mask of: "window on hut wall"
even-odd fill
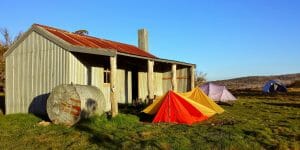
[[[104,68],[104,83],[105,83],[109,84],[110,82],[110,70],[108,68]]]

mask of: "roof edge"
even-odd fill
[[[180,61],[166,59],[160,58],[156,58],[155,60],[159,62],[172,63],[183,65],[192,66],[196,68],[196,64],[193,64]]]
[[[66,41],[61,38],[50,32],[46,29],[44,28],[50,28],[48,29],[55,30],[61,32],[65,32],[69,34],[75,34],[66,30],[61,29],[54,27],[38,24],[33,24],[33,26],[35,26],[46,32],[47,32],[58,38],[60,39],[58,40],[62,40],[63,43],[67,43],[67,44],[72,46],[73,47],[77,47],[74,49],[79,49],[81,50],[77,52],[80,52],[89,53],[87,52],[82,51],[84,47],[85,48],[89,50],[92,49],[102,51],[103,49],[103,52],[99,52],[99,53],[92,52],[91,54],[98,54],[103,55],[114,56],[116,55],[116,51],[118,51],[118,50],[111,48],[113,49],[107,48],[93,48],[82,46],[77,46]],[[114,43],[123,44],[121,45],[131,46],[136,48],[150,55],[149,58],[158,58],[149,52],[143,50],[134,45],[132,45],[127,43],[123,43],[116,41],[114,41],[97,37],[92,36],[88,35],[76,35],[79,36],[83,36],[84,38],[88,38],[99,39],[106,42],[106,43],[111,44],[111,42]],[[108,54],[110,50],[113,53]],[[148,57],[146,56],[141,56],[144,57]],[[73,51],[72,49],[71,51]],[[132,55],[134,55],[133,53]],[[139,56],[138,54],[137,56]]]
[[[189,66],[193,67],[192,66],[196,68],[196,64],[194,64],[178,61],[165,59],[159,58],[152,58],[140,56],[138,56],[130,54],[117,52],[117,55],[127,56],[129,57],[133,57],[141,59],[151,60],[159,62],[169,63],[173,64],[177,64],[182,65]]]
[[[22,34],[20,38],[15,41],[3,55],[5,59],[9,54],[11,54],[14,49],[18,46],[19,46],[21,42],[23,42],[34,30],[32,25],[24,34]]]
[[[117,52],[117,55],[119,55],[131,57],[142,59],[151,60],[155,60],[155,58],[153,58],[141,56],[131,54],[119,52]]]
[[[117,54],[117,50],[111,49],[95,48],[82,47],[78,46],[71,46],[69,50],[69,51],[74,52],[84,53],[91,54],[99,55],[112,56],[116,56]]]
[[[100,55],[110,56],[114,56],[116,55],[116,51],[115,50],[100,48],[92,48],[77,46],[75,46],[67,42],[60,38],[48,31],[43,28],[38,26],[39,25],[33,25],[36,32],[37,31],[39,33],[43,35],[49,40],[60,46],[69,51],[74,52],[84,53]]]

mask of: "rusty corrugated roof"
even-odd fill
[[[116,50],[121,53],[124,53],[134,55],[151,58],[157,58],[157,57],[135,46],[118,42],[107,40],[85,35],[82,35],[76,34],[63,30],[47,26],[38,24],[34,24],[34,25],[42,28],[53,34],[63,40],[75,46],[78,46],[90,48],[97,48],[112,49]]]

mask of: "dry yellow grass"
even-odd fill
[[[300,92],[300,88],[288,88],[288,92]]]

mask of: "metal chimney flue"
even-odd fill
[[[138,47],[143,50],[148,52],[148,33],[146,29],[139,29],[138,32]]]

